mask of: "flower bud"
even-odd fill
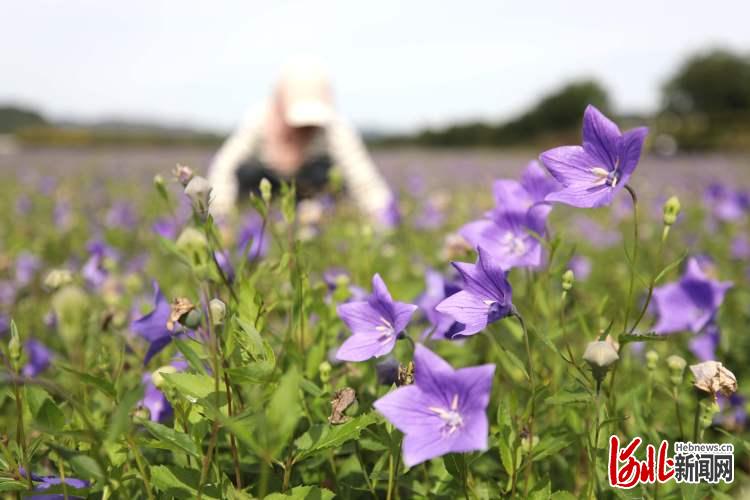
[[[184,255],[188,259],[190,263],[196,266],[206,265],[209,261],[209,244],[204,234],[193,227],[188,226],[184,229],[176,240],[175,245],[178,251]]]
[[[677,355],[670,355],[666,360],[668,366],[671,372],[671,380],[674,385],[679,385],[682,383],[684,375],[684,371],[687,365],[687,363],[685,359]]]
[[[670,226],[675,223],[680,211],[681,207],[679,200],[676,196],[671,196],[665,203],[663,207],[663,220],[665,225]]]
[[[329,382],[332,369],[331,364],[327,361],[322,361],[319,366],[319,373],[321,382],[325,384]]]
[[[10,329],[11,333],[11,337],[9,341],[8,347],[9,351],[9,355],[12,365],[15,367],[18,363],[21,357],[22,349],[22,345],[18,331],[14,321],[11,321]]]
[[[183,165],[177,164],[173,171],[174,176],[183,187],[186,187],[190,181],[194,176],[194,174],[191,168]]]
[[[159,194],[164,200],[168,200],[169,197],[166,188],[164,179],[159,173],[154,176],[153,182],[154,186]]]
[[[647,369],[652,371],[656,369],[659,358],[659,354],[653,350],[648,350],[645,355],[646,359]]]
[[[78,285],[68,284],[57,290],[51,299],[51,304],[57,319],[58,330],[63,338],[66,342],[69,348],[76,346],[80,337],[84,332],[86,323],[89,316],[89,297]]]
[[[198,328],[201,323],[203,315],[199,308],[194,308],[180,318],[180,323],[189,329],[193,330]]]
[[[263,177],[259,184],[259,188],[261,195],[261,197],[266,205],[269,205],[272,199],[272,187],[271,183],[267,178]]]
[[[165,374],[172,374],[177,372],[177,368],[171,365],[167,365],[156,369],[152,372],[151,377],[152,382],[156,388],[161,389],[166,381],[163,376]]]
[[[619,360],[619,356],[615,348],[610,342],[597,340],[588,344],[584,353],[583,358],[590,366],[593,374],[597,381],[601,382],[606,374],[610,366]]]
[[[73,280],[72,274],[69,270],[65,269],[53,269],[48,273],[44,279],[43,284],[45,287],[51,290],[55,290],[65,285],[70,284]]]
[[[201,176],[194,176],[185,187],[184,192],[191,201],[193,209],[199,216],[204,217],[207,215],[210,202],[210,197],[212,189],[208,180]]]
[[[737,381],[734,374],[719,362],[713,361],[707,361],[695,365],[691,365],[690,368],[695,378],[694,386],[698,390],[709,393],[715,400],[719,392],[727,397],[737,391]]]
[[[209,303],[209,310],[211,314],[211,321],[214,326],[219,325],[223,323],[226,315],[226,304],[218,298],[213,298]]]
[[[574,273],[570,268],[563,273],[562,278],[562,286],[563,290],[567,292],[572,289],[575,279]]]
[[[377,376],[378,383],[381,385],[390,386],[397,381],[399,373],[399,362],[391,356],[388,356],[385,360],[378,362],[375,367]]]

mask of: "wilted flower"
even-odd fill
[[[211,314],[211,319],[214,325],[219,325],[223,323],[226,315],[226,304],[218,298],[213,298],[209,303],[209,310]]]
[[[561,190],[548,194],[545,199],[583,208],[599,207],[609,205],[614,197],[625,185],[638,164],[644,140],[648,132],[647,128],[641,127],[622,133],[616,125],[590,104],[585,110],[582,129],[583,142],[582,146],[563,146],[549,150],[541,154],[540,159],[550,172],[563,186]]]
[[[489,429],[486,408],[489,402],[495,366],[490,364],[454,370],[447,362],[422,345],[417,345],[414,353],[415,383],[399,388],[376,401],[373,407],[405,435],[403,445],[404,464],[411,467],[427,460],[453,452],[462,453],[487,449]]]
[[[372,281],[373,292],[365,301],[351,302],[339,305],[336,312],[353,333],[337,351],[336,356],[339,360],[348,361],[363,361],[370,358],[383,356],[393,350],[398,334],[404,330],[417,307],[416,305],[393,301],[388,289],[379,274],[374,274]]]
[[[194,176],[185,187],[184,192],[191,201],[193,208],[198,215],[205,216],[208,212],[210,201],[210,197],[212,189],[208,180],[201,176]]]
[[[473,249],[472,245],[461,235],[457,233],[448,233],[445,237],[441,254],[444,259],[451,260],[464,256]]]
[[[718,394],[729,396],[737,391],[737,380],[733,373],[722,365],[722,363],[715,361],[706,361],[695,365],[691,365],[690,368],[695,378],[694,386],[699,390],[711,394],[715,400]]]
[[[448,297],[435,307],[436,311],[450,316],[464,326],[454,334],[466,336],[472,335],[483,330],[487,325],[511,314],[513,308],[511,301],[512,289],[510,284],[507,280],[504,271],[494,258],[485,252],[483,248],[479,246],[476,264],[457,262],[452,263],[461,275],[463,280],[463,290]]]
[[[173,333],[167,326],[171,313],[171,307],[169,303],[163,295],[157,282],[153,282],[154,296],[154,309],[149,313],[132,322],[129,328],[134,332],[149,342],[149,347],[144,359],[144,364],[147,364],[150,359],[166,347],[172,340]]]
[[[714,316],[718,308],[723,301],[725,293],[733,284],[728,281],[722,282],[708,278],[696,258],[691,258],[688,262],[686,272],[678,282],[655,288],[653,295],[659,319],[654,328],[655,332],[664,334],[688,330],[698,333],[703,329]]]
[[[605,340],[603,341],[597,340],[588,344],[584,353],[583,358],[590,366],[593,374],[597,381],[601,382],[609,369],[609,367],[619,360],[619,356],[616,349],[611,342]]]

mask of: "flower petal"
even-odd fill
[[[617,162],[621,137],[620,131],[616,124],[603,115],[596,107],[589,105],[584,112],[583,125],[583,147],[588,153],[602,163],[601,167],[605,168],[610,171],[614,169]]]
[[[396,342],[396,335],[391,335],[385,338],[381,335],[376,334],[356,333],[346,339],[336,352],[336,358],[342,361],[350,361],[355,362],[364,361],[374,357],[379,357],[389,353],[393,350]]]
[[[435,307],[436,311],[450,316],[460,323],[464,324],[464,328],[455,334],[459,335],[469,336],[481,331],[487,326],[490,309],[490,305],[486,304],[482,299],[466,291],[461,291],[448,297]]]
[[[648,133],[648,128],[644,127],[640,127],[635,129],[628,131],[623,135],[620,147],[620,168],[623,173],[629,175],[634,171],[640,158],[643,144]],[[627,182],[623,180],[622,182]]]
[[[376,335],[378,332],[377,327],[383,325],[381,318],[382,314],[378,310],[374,309],[369,302],[360,301],[341,304],[337,307],[337,314],[354,334],[369,334]]]

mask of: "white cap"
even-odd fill
[[[289,66],[283,73],[279,85],[279,91],[284,105],[284,119],[288,125],[295,127],[310,126],[324,126],[330,122],[334,115],[331,86],[328,79],[320,66],[312,63],[300,63]]]

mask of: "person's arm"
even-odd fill
[[[389,220],[390,213],[394,208],[394,197],[384,178],[374,164],[361,138],[354,128],[338,116],[329,127],[328,138],[330,150],[335,166],[340,168],[349,193],[355,202],[371,219],[380,224],[388,225],[394,221]]]
[[[208,179],[212,188],[210,211],[215,216],[225,216],[232,211],[237,200],[238,192],[237,169],[253,154],[258,143],[258,139],[261,132],[263,111],[259,112],[257,110],[248,114],[241,124],[223,144],[214,157],[208,171]]]

